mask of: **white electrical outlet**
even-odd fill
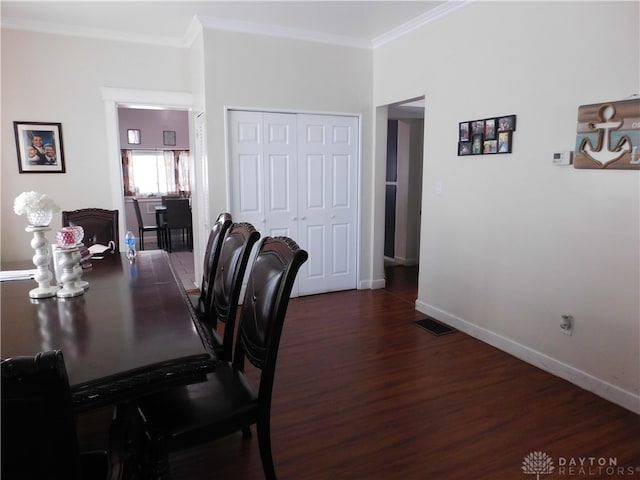
[[[562,333],[566,334],[567,335],[572,335],[572,332],[574,324],[574,320],[572,315],[566,315],[566,314],[561,316],[560,328],[561,328]]]

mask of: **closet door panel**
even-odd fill
[[[239,192],[240,199],[239,202],[240,211],[243,214],[256,214],[261,215],[263,210],[262,193],[262,160],[260,155],[249,154],[251,155],[238,155],[239,173],[239,177],[242,187]]]
[[[264,178],[265,190],[265,222],[263,226],[259,227],[264,235],[275,236],[288,236],[294,239],[298,237],[297,219],[298,205],[298,180],[296,130],[296,114],[263,113],[264,148],[265,170],[266,174]]]
[[[298,155],[301,159],[301,179],[299,196],[307,201],[300,203],[300,225],[308,230],[323,224],[322,240],[317,239],[302,247],[308,249],[310,256],[317,256],[317,265],[303,266],[300,274],[300,295],[356,288],[357,284],[356,260],[357,198],[358,118],[352,117],[300,114],[298,118]]]
[[[258,230],[262,227],[265,216],[264,183],[262,113],[254,112],[235,111],[230,113],[229,131],[229,166],[231,209],[234,222],[244,221],[253,224]]]
[[[300,243],[304,243],[307,247],[308,251],[313,251],[315,255],[309,255],[307,270],[307,274],[309,282],[316,282],[322,285],[326,285],[326,266],[323,260],[325,256],[323,253],[325,249],[325,229],[324,225],[305,225],[305,235]]]

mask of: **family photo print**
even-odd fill
[[[23,173],[64,173],[65,170],[61,123],[29,122],[21,122],[15,121],[14,126],[19,172]]]

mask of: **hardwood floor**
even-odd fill
[[[389,288],[382,290],[349,291],[291,299],[283,334],[275,383],[272,417],[272,437],[275,466],[280,479],[304,480],[383,479],[493,480],[536,479],[536,475],[523,473],[523,461],[531,452],[542,452],[552,457],[555,468],[551,475],[540,475],[540,479],[571,478],[640,478],[640,416],[615,405],[460,332],[437,337],[416,326],[412,321],[425,317],[413,308],[417,293],[415,268],[396,267],[388,269]],[[262,473],[256,435],[246,441],[238,434],[195,449],[171,455],[173,480],[226,479],[261,479]],[[597,467],[600,458],[618,462],[614,470]],[[85,440],[91,445],[91,426],[84,425]],[[571,459],[579,464],[569,471]],[[578,462],[586,457],[583,471]],[[559,465],[562,456],[568,465]]]

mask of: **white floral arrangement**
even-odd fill
[[[56,212],[60,210],[59,206],[47,195],[32,191],[22,193],[17,197],[15,198],[14,205],[14,212],[18,215],[22,215],[29,212],[38,211],[49,211]]]

